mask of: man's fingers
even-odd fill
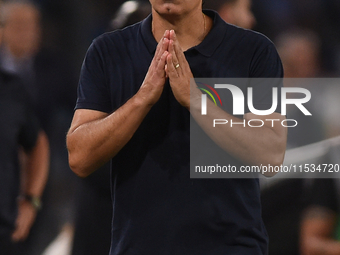
[[[168,68],[166,63],[165,66],[165,75],[166,73],[165,78],[166,78],[170,77],[168,75]]]
[[[166,60],[169,53],[168,51],[165,51],[162,55],[160,59],[157,64],[156,68],[156,72],[163,77],[165,76],[165,70]]]
[[[35,209],[29,204],[22,202],[19,206],[18,217],[17,215],[16,223],[16,227],[13,233],[12,234],[12,240],[18,242],[16,241],[21,241],[26,239],[29,233],[31,227],[35,219],[36,213]]]
[[[155,55],[155,56],[159,55],[160,52],[163,46],[164,40],[165,38],[169,39],[169,34],[170,34],[169,30],[166,30],[163,36],[159,42],[156,48]]]
[[[154,66],[153,65],[157,68],[157,67],[159,64],[164,53],[167,52],[169,41],[167,38],[163,38],[161,44],[161,46],[160,50],[157,55],[155,55],[150,66]]]
[[[154,57],[156,64],[160,59],[163,53],[168,49],[169,39],[169,30],[166,30],[162,38],[159,42],[157,46],[156,51]]]
[[[170,35],[170,31],[169,30],[165,30],[165,34],[164,32],[163,38],[168,38],[169,40]]]
[[[17,224],[17,226],[15,230],[12,235],[12,240],[16,242],[20,241],[25,240],[28,235],[29,231],[29,227],[27,222],[25,222],[21,219]]]
[[[185,64],[183,63],[187,62],[183,52],[180,46],[176,36],[175,31],[171,30],[170,33],[170,40],[174,41],[173,42],[174,51],[177,58],[180,63]]]
[[[15,231],[12,235],[12,239],[14,242],[18,242],[24,240],[26,236],[25,231],[22,227],[20,228],[15,230]]]
[[[174,41],[172,40],[170,40],[169,45],[169,53],[170,53],[172,57],[172,61],[176,69],[176,65],[178,69],[179,68],[178,65],[180,65],[179,61],[176,55],[174,48]]]
[[[180,76],[186,72],[190,71],[191,72],[189,65],[183,52],[181,47],[180,46],[175,33],[172,29],[170,32],[170,36],[169,49],[171,44],[171,48],[173,48],[173,52],[172,54],[176,57],[173,57],[173,61],[176,67],[177,63],[180,65],[180,66],[177,71]]]
[[[180,48],[179,43],[177,40],[176,35],[174,30],[171,30],[170,33],[170,37],[171,45],[170,44],[169,47],[169,51],[176,56],[177,60],[179,56],[182,51]],[[170,45],[171,47],[171,51],[172,49],[173,51],[172,53],[170,50]]]
[[[165,71],[166,60],[169,53],[168,51],[165,51],[162,55],[159,63],[158,64],[157,69],[163,71]]]
[[[174,65],[173,56],[170,52],[167,57],[167,74],[171,80],[171,78],[176,78],[180,76],[178,74],[176,68]],[[179,66],[178,68],[180,68]]]
[[[156,49],[155,54],[154,56],[158,56],[162,46],[163,42],[163,39],[165,38],[162,38],[157,45]]]
[[[162,54],[166,51],[168,51],[169,41],[169,39],[168,38],[164,38],[163,41],[161,52],[164,52]]]

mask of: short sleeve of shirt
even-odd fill
[[[277,106],[275,112],[281,112],[281,89],[283,85],[283,69],[281,61],[274,44],[264,37],[265,41],[265,45],[261,50],[261,46],[255,53],[252,60],[250,67],[250,87],[253,87],[253,105],[255,109],[260,110],[267,110],[271,108],[273,104],[273,98],[277,99]],[[276,88],[277,96],[273,96],[273,89]]]
[[[104,43],[100,44],[100,40],[96,38],[91,45],[88,50],[85,58],[82,65],[79,82],[78,89],[78,97],[75,109],[88,109],[100,111],[109,113],[111,108],[110,92],[108,92],[108,88],[105,76],[104,65],[105,67],[104,58],[105,53],[104,50]]]
[[[276,49],[273,43],[269,41],[269,39],[265,38],[265,36],[263,40],[267,40],[266,45],[263,49],[259,49],[259,50],[255,52],[250,68],[250,77],[255,78],[283,78],[283,69],[281,61]]]

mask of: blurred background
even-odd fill
[[[76,99],[77,82],[81,65],[87,49],[94,38],[105,32],[119,29],[145,18],[150,12],[149,1],[95,0],[62,0],[8,1],[2,0],[0,4],[0,9],[6,20],[3,38],[0,42],[0,66],[6,70],[16,73],[24,79],[35,106],[37,114],[50,140],[51,152],[50,176],[44,194],[43,201],[44,207],[40,212],[28,238],[22,245],[23,255],[65,255],[108,254],[110,244],[111,204],[108,164],[87,179],[78,179],[68,167],[65,143],[65,135],[70,124]],[[223,19],[232,24],[263,33],[274,42],[282,59],[286,78],[338,78],[340,74],[340,1],[336,0],[204,0],[204,8],[217,10]],[[274,182],[263,180],[262,185],[263,216],[270,238],[270,255],[319,254],[340,254],[338,223],[340,196],[337,179],[327,180],[297,178]],[[340,91],[338,83],[323,87],[322,85],[311,88],[313,99],[311,107],[317,109],[314,117],[305,119],[292,109],[287,114],[293,118],[301,120],[299,127],[289,132],[288,143],[287,162],[307,162],[312,159],[316,162],[339,163],[340,107]],[[21,2],[21,8],[14,8],[11,4]]]

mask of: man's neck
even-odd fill
[[[182,49],[184,51],[201,43],[210,30],[212,25],[212,21],[209,17],[205,15],[200,11],[196,12],[191,15],[186,15],[183,18],[179,16],[173,17],[169,16],[163,17],[153,10],[152,15],[153,18],[152,23],[152,32],[157,42],[161,39],[163,35],[165,30],[174,30]]]

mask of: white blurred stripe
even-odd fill
[[[71,255],[72,244],[74,229],[70,224],[65,224],[62,229],[60,233],[56,238],[46,249],[42,254],[43,255]]]

